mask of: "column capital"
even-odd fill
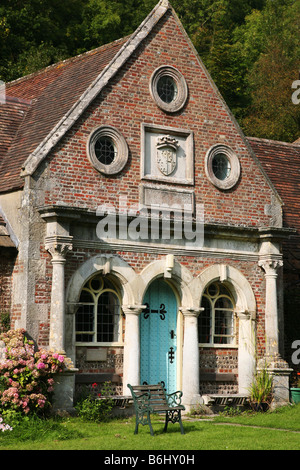
[[[65,262],[67,253],[72,250],[73,246],[72,243],[73,237],[69,236],[71,237],[59,237],[59,239],[56,237],[46,237],[45,242],[45,247],[47,251],[51,254],[52,258],[52,263],[59,262]]]
[[[267,258],[259,260],[258,265],[264,269],[266,277],[267,276],[277,276],[277,269],[283,266],[283,262],[281,259],[275,258]]]
[[[204,307],[195,308],[191,307],[179,307],[179,309],[185,317],[198,317],[201,312],[204,311]]]
[[[136,315],[140,315],[142,311],[146,308],[146,305],[123,305],[122,307],[123,313],[124,311],[125,316],[129,314]]]
[[[244,310],[236,310],[235,313],[237,317],[241,320],[249,320],[251,319],[253,315],[252,316],[251,312]]]

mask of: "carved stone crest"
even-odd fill
[[[173,173],[176,167],[177,163],[177,151],[179,144],[177,140],[169,135],[157,138],[156,148],[157,146],[157,165],[161,173],[167,176]]]

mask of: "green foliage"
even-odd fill
[[[2,0],[0,7],[0,78],[6,82],[49,65],[54,62],[73,54],[76,43],[76,35],[77,25],[81,23],[82,0],[35,0]]]
[[[111,399],[107,398],[100,399],[96,399],[89,396],[83,400],[78,402],[75,407],[80,417],[86,420],[96,422],[103,422],[107,421],[111,419],[111,412],[113,407],[113,403]]]
[[[98,422],[104,422],[109,421],[112,417],[112,410],[114,405],[113,401],[110,397],[111,393],[111,383],[106,381],[102,389],[102,393],[99,393],[95,396],[86,392],[86,396],[84,396],[78,400],[75,406],[79,416],[85,420],[89,421]],[[96,388],[98,384],[94,383],[91,387]]]
[[[10,316],[9,312],[2,312],[4,313],[0,313],[0,333],[5,332],[7,332],[10,328]]]
[[[291,87],[294,80],[298,80],[300,50],[299,35],[300,3],[292,0],[267,0],[264,9],[260,11],[254,11],[246,17],[245,24],[235,30],[237,51],[236,55],[244,68],[244,82],[248,100],[248,106],[244,113],[241,123],[247,135],[292,142],[299,137],[300,111],[299,107],[292,103],[291,97],[292,93]]]
[[[257,404],[267,403],[270,404],[273,398],[273,379],[269,372],[268,372],[267,368],[263,368],[257,372],[251,385],[249,390],[250,394],[250,403]]]
[[[72,439],[81,439],[85,436],[79,430],[70,428],[62,418],[58,417],[53,417],[50,419],[42,419],[35,416],[28,417],[18,416],[18,419],[9,420],[13,427],[12,431],[1,434],[1,437],[4,443],[15,442],[24,443],[28,442],[29,444],[35,442],[43,442],[48,440],[57,441],[66,441]]]
[[[224,416],[229,416],[227,417],[234,416],[238,416],[245,412],[242,411],[241,408],[232,406],[225,406],[223,412],[220,412],[219,415]]]

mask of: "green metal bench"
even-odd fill
[[[139,424],[144,425],[149,425],[151,435],[153,436],[154,434],[151,422],[150,415],[155,413],[160,414],[165,413],[165,424],[163,432],[167,432],[168,422],[176,423],[178,422],[180,426],[181,434],[184,434],[184,431],[181,419],[181,411],[185,410],[185,408],[181,403],[182,391],[177,391],[171,394],[166,393],[161,383],[154,385],[142,385],[134,386],[127,384],[132,396],[136,414],[136,425],[134,434],[138,434],[138,428]]]

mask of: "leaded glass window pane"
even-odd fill
[[[95,153],[97,158],[102,164],[106,165],[110,165],[114,160],[116,156],[116,151],[114,143],[112,139],[108,137],[104,136],[99,138],[96,142],[95,147]]]
[[[199,342],[202,343],[210,343],[211,341],[211,312],[209,299],[205,297],[203,297],[202,305],[201,305],[204,309],[204,310],[199,318],[198,324],[199,338]]]
[[[76,314],[76,342],[83,342],[106,343],[117,342],[119,339],[120,309],[120,300],[119,295],[113,283],[101,276],[97,275],[85,284],[81,292],[79,303],[80,304]]]
[[[170,103],[176,99],[177,93],[177,87],[175,82],[173,78],[167,75],[162,75],[164,76],[160,77],[157,83],[157,92],[161,100],[165,102],[166,103]]]
[[[226,155],[222,153],[219,153],[214,156],[212,163],[212,168],[213,172],[216,177],[217,178],[222,181],[229,177],[231,170],[230,162]]]
[[[232,296],[226,286],[220,283],[212,283],[206,288],[203,296],[201,306],[205,309],[200,314],[198,318],[198,334],[199,342],[205,344],[232,344],[235,338],[234,323],[234,318],[233,314],[234,310],[234,305]]]

